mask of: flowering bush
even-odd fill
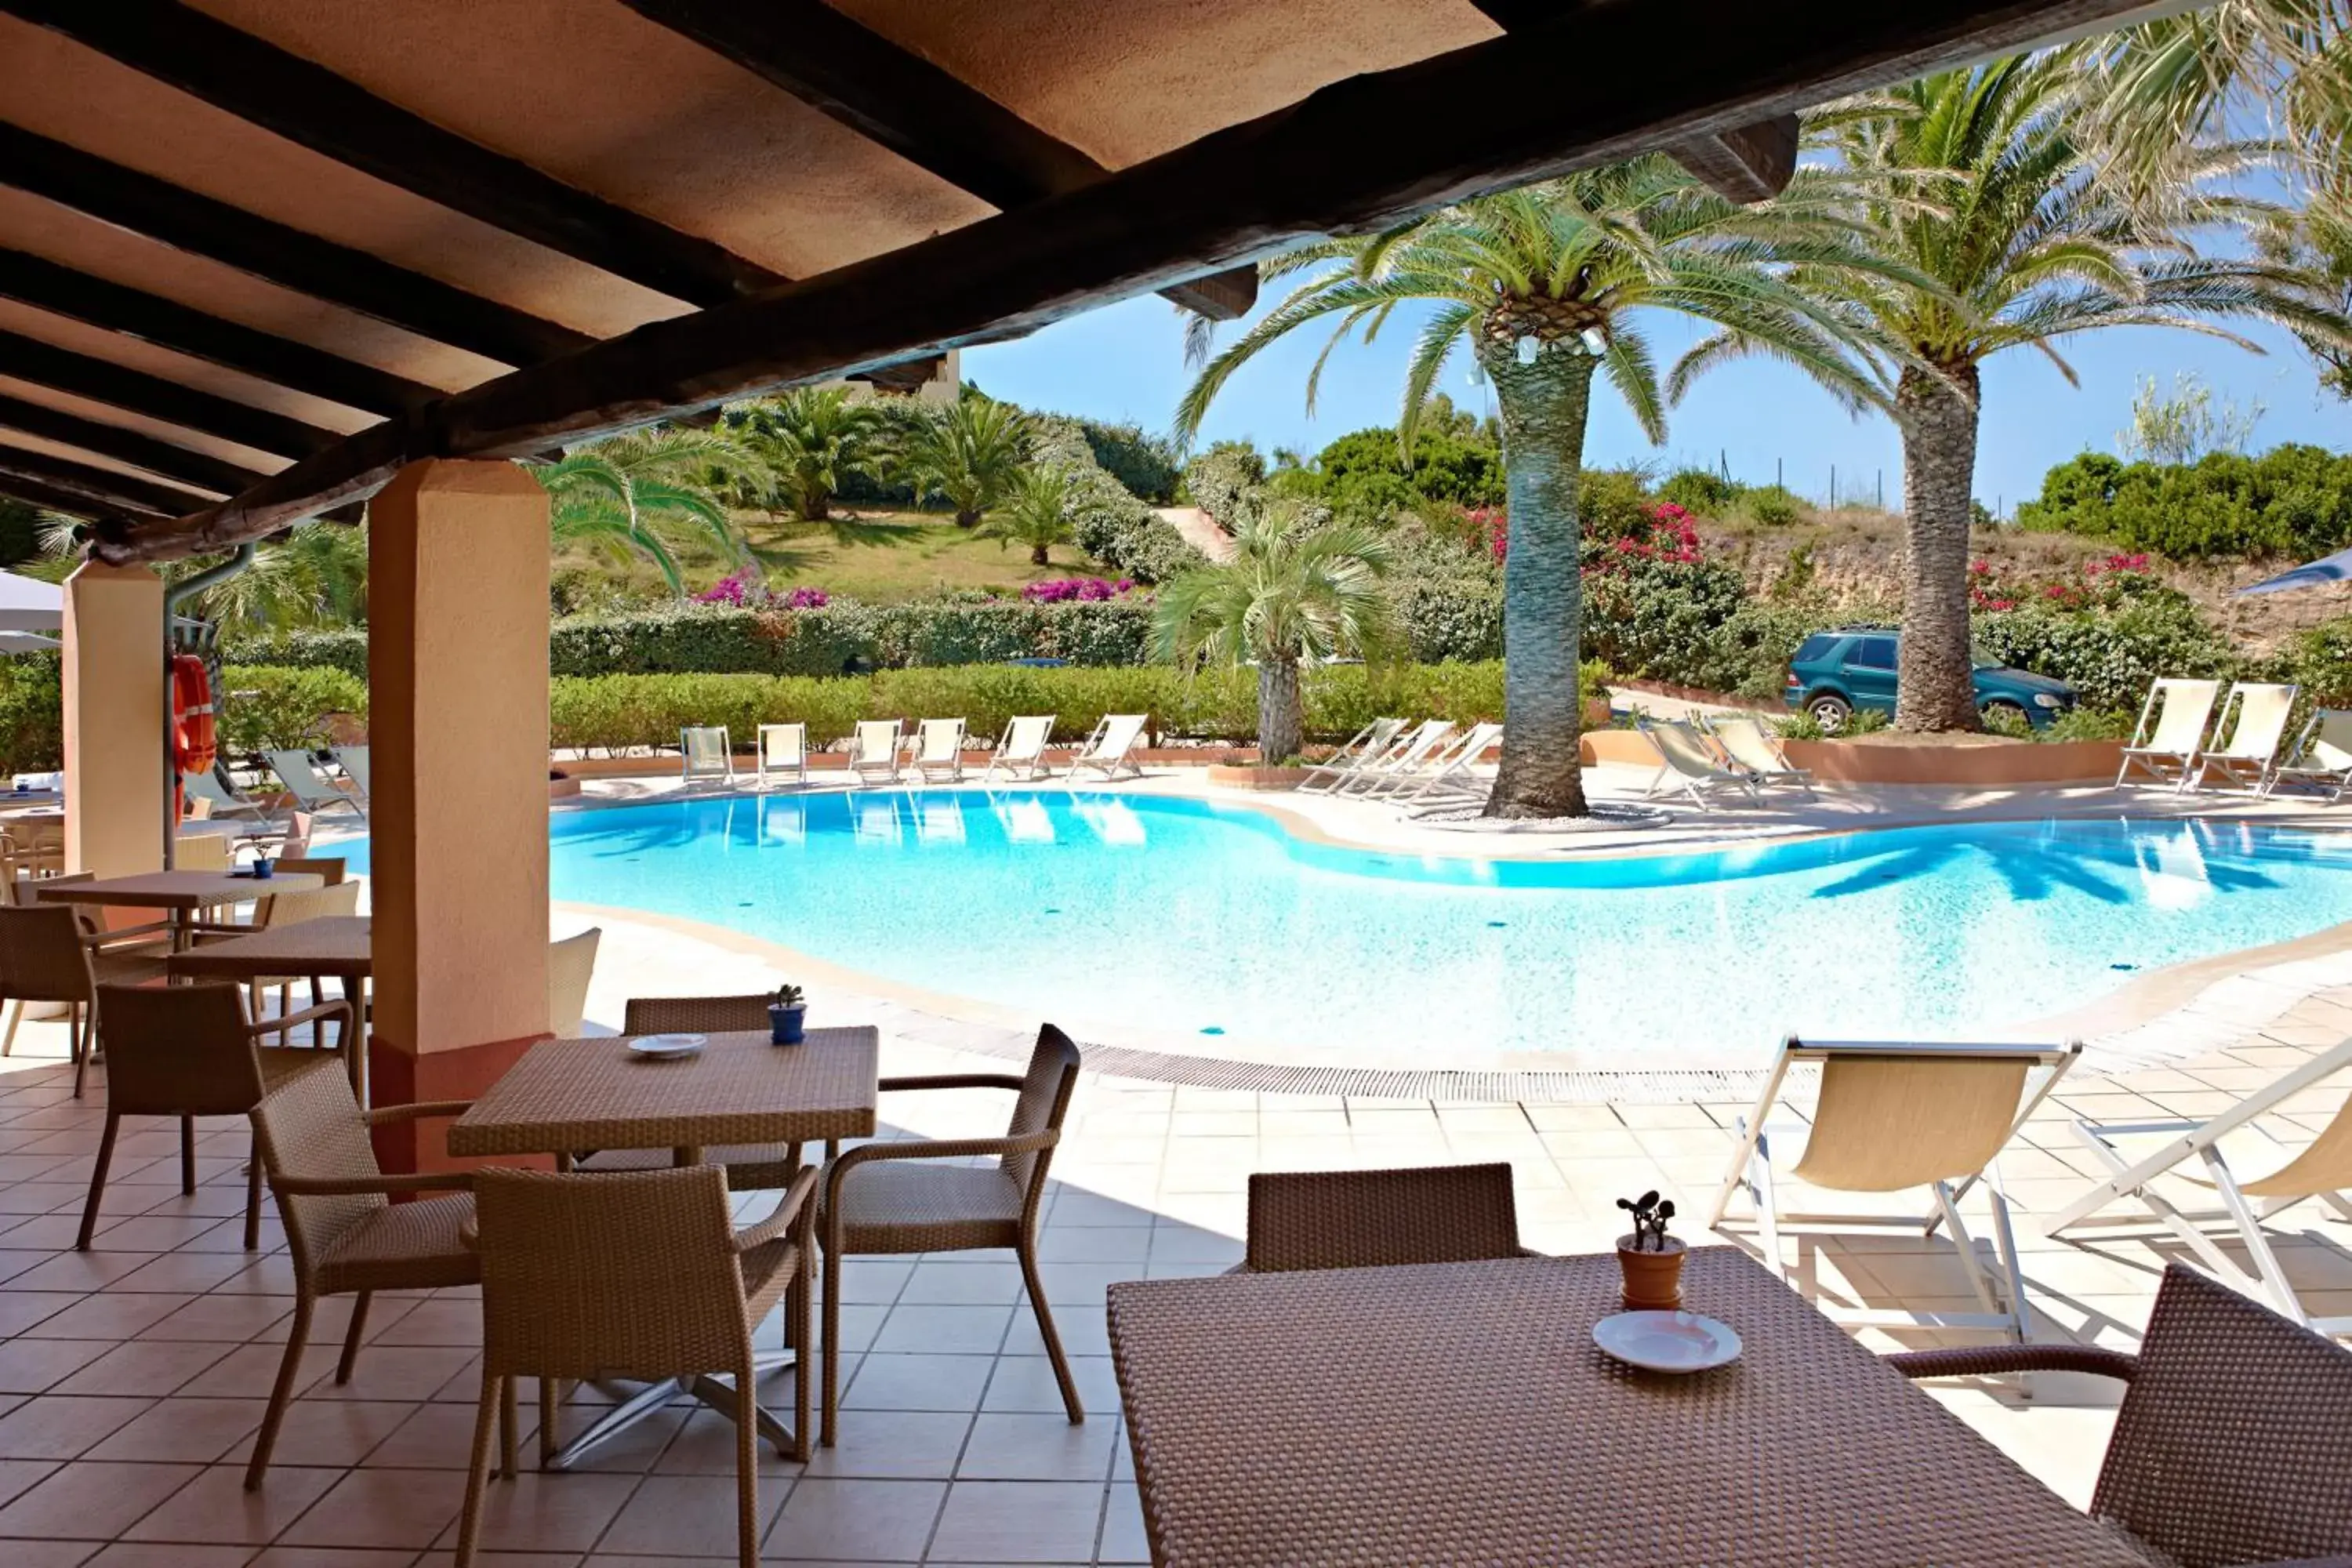
[[[764,606],[795,610],[824,608],[831,603],[831,596],[824,589],[809,586],[795,587],[788,594],[780,595],[768,588],[754,568],[744,567],[693,597],[694,603],[744,607]]]
[[[2128,600],[2161,588],[2159,581],[2148,572],[2149,557],[2146,552],[2116,552],[2084,562],[2076,574],[2034,581],[2009,582],[1998,580],[1988,560],[1972,560],[1969,568],[1970,609],[1980,612],[2006,612],[2031,601],[2062,612],[2118,606]]]
[[[1097,578],[1074,578],[1041,581],[1028,584],[1022,591],[1022,598],[1032,603],[1047,604],[1107,601],[1125,595],[1135,590],[1137,584],[1132,579],[1121,578],[1115,583]]]

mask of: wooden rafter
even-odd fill
[[[414,412],[444,395],[441,389],[201,311],[171,300],[95,277],[19,250],[0,248],[0,296],[357,409],[389,416]]]
[[[94,503],[172,517],[210,504],[206,498],[182,489],[0,443],[0,473],[47,484],[66,492],[89,497]]]
[[[519,456],[768,389],[826,378],[971,342],[992,332],[1036,329],[1097,304],[1244,262],[1310,235],[1366,232],[1485,189],[1540,179],[1795,112],[1805,105],[2156,8],[2116,0],[1693,0],[1679,6],[1600,5],[1447,55],[1337,82],[1277,112],[1221,131],[1096,184],[744,301],[643,327],[570,357],[451,395],[409,427],[379,425],[213,509],[99,545],[102,559],[130,563],[216,551],[371,491],[415,457]],[[1664,73],[1592,73],[1575,94],[1559,91],[1562,61],[1674,58],[1677,68]],[[1703,53],[1676,48],[1695,36],[1710,41]]]
[[[314,63],[172,0],[0,0],[0,9],[58,34],[309,149],[458,212],[672,297],[703,306],[730,300],[784,279],[712,241],[678,231],[456,134]]]
[[[130,463],[156,475],[232,495],[261,481],[263,473],[130,429],[89,419],[14,396],[0,394],[0,429],[11,429]]]
[[[109,531],[114,539],[128,537],[128,531],[121,527],[119,520],[131,516],[143,522],[168,515],[110,505],[57,487],[0,471],[0,495],[53,512],[94,522],[105,521],[112,524]]]
[[[750,5],[736,0],[623,0],[648,19],[677,31],[924,169],[1005,211],[1013,210],[1098,182],[1110,172],[1090,155],[1030,122],[939,66],[872,31],[821,0],[767,0]],[[1236,319],[1255,304],[1256,279],[1254,268],[1213,279],[1171,284],[1162,293],[1214,321]]]
[[[280,456],[299,458],[327,450],[342,440],[341,434],[5,330],[0,330],[0,374]]]
[[[0,122],[0,182],[162,243],[241,270],[292,290],[373,318],[415,334],[515,366],[531,365],[577,351],[599,340],[341,245],[273,221],[12,125]]]

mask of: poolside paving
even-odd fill
[[[1238,1258],[1249,1172],[1507,1159],[1515,1167],[1525,1239],[1548,1252],[1607,1248],[1614,1198],[1655,1185],[1701,1215],[1730,1150],[1740,1102],[1454,1103],[1235,1092],[1087,1075],[1058,1162],[1042,1237],[1043,1276],[1091,1414],[1068,1426],[1009,1258],[984,1254],[852,1261],[846,1275],[843,1443],[804,1466],[763,1460],[764,1557],[799,1563],[1132,1563],[1147,1560],[1101,1312],[1110,1282],[1220,1271]],[[238,1246],[247,1132],[236,1121],[202,1123],[199,1192],[182,1197],[169,1124],[127,1124],[94,1251],[69,1249],[101,1118],[100,1091],[74,1103],[57,1026],[31,1025],[0,1076],[0,1562],[78,1568],[402,1568],[447,1563],[477,1384],[478,1311],[466,1290],[380,1300],[353,1383],[328,1382],[342,1307],[330,1304],[266,1489],[244,1494],[237,1468],[276,1365],[292,1301],[290,1274],[274,1220],[257,1256]],[[2177,1250],[2139,1231],[2080,1243],[2045,1238],[2035,1224],[2090,1178],[2067,1117],[2210,1113],[2352,1028],[2352,985],[2309,994],[2221,1049],[2177,1066],[2072,1081],[2005,1162],[2041,1334],[2127,1348],[2146,1319],[2158,1270]],[[500,1568],[652,1568],[732,1561],[731,1443],[716,1416],[681,1405],[636,1429],[579,1471],[495,1486],[485,1541]],[[1937,1388],[1935,1395],[2063,1496],[2086,1501],[2116,1394],[2095,1380],[2042,1375],[2029,1404],[2004,1389]],[[1969,1306],[1964,1279],[1945,1244],[1898,1232],[1791,1240],[1795,1279],[1822,1300],[1924,1311]],[[768,961],[660,928],[609,921],[591,1017],[614,1019],[631,990],[732,989]],[[987,1025],[934,1016],[888,999],[825,996],[829,1014],[867,1013],[883,1027],[887,1074],[973,1068]],[[2283,1255],[2315,1311],[2352,1312],[2352,1225],[2301,1209],[2277,1222]],[[1002,1130],[1002,1096],[954,1091],[888,1098],[887,1136],[947,1136]],[[2340,1081],[2290,1104],[2270,1130],[2288,1142],[2311,1137],[2346,1092]],[[1930,1331],[1865,1330],[1876,1347],[1937,1342]]]

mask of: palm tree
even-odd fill
[[[1391,602],[1377,582],[1390,561],[1389,546],[1380,532],[1357,525],[1311,526],[1294,512],[1246,520],[1235,535],[1234,555],[1227,563],[1196,569],[1160,587],[1154,614],[1153,638],[1156,653],[1190,667],[1202,659],[1234,665],[1255,660],[1258,669],[1259,742],[1261,761],[1272,764],[1298,753],[1304,735],[1299,665],[1348,654],[1374,657],[1385,651],[1392,637]]]
[[[260,629],[363,625],[367,618],[368,534],[364,526],[354,528],[315,520],[296,525],[283,540],[260,545],[249,568],[198,595],[195,607],[207,620]],[[193,567],[169,574],[175,577],[194,574]]]
[[[1803,169],[1780,201],[1745,209],[1717,197],[1670,159],[1655,155],[1460,204],[1378,235],[1321,241],[1263,264],[1268,279],[1311,270],[1305,282],[1204,369],[1178,408],[1177,436],[1190,440],[1224,382],[1270,343],[1311,322],[1337,316],[1332,346],[1360,327],[1369,340],[1400,306],[1431,300],[1406,375],[1399,437],[1406,453],[1444,364],[1465,342],[1497,395],[1509,501],[1505,616],[1507,727],[1500,771],[1486,810],[1507,817],[1583,815],[1577,689],[1581,612],[1578,487],[1591,381],[1602,373],[1653,440],[1663,440],[1664,403],[1649,344],[1631,312],[1652,307],[1710,320],[1805,370],[1853,407],[1872,395],[1821,310],[1780,276],[1788,263],[1874,266],[1843,242],[1825,216],[1842,177]],[[1322,361],[1307,384],[1310,411]]]
[[[1978,728],[1969,653],[1968,567],[1982,363],[2017,347],[2038,350],[2074,381],[2058,342],[2083,331],[2133,325],[2180,326],[2229,338],[2210,318],[2236,315],[2294,321],[2310,318],[2258,264],[2195,258],[2183,238],[2205,221],[2250,218],[2270,208],[2209,190],[2209,182],[2244,167],[2249,149],[2230,143],[2174,159],[2182,182],[2169,192],[2159,220],[2096,179],[2080,132],[2086,76],[2080,58],[2063,50],[1949,71],[1824,111],[1812,140],[1854,174],[1853,224],[1885,268],[1797,269],[1793,280],[1839,312],[1856,342],[1895,344],[1864,353],[1903,440],[1906,544],[1896,727],[1926,731]],[[1727,332],[1696,347],[1676,375],[1751,348]]]
[[[878,410],[869,403],[854,402],[841,388],[797,388],[776,397],[730,407],[725,420],[736,441],[754,462],[753,489],[772,512],[788,509],[796,520],[810,521],[827,520],[832,498],[851,477],[873,473],[880,458],[884,422]]]
[[[1061,468],[1040,463],[1022,468],[1014,474],[1001,510],[980,528],[981,536],[997,538],[1001,545],[1016,542],[1029,548],[1032,565],[1050,565],[1050,546],[1068,542],[1073,536],[1068,477]]]
[[[900,459],[919,493],[936,493],[950,503],[958,527],[973,528],[1002,498],[1026,460],[1032,435],[1028,419],[1013,405],[977,395],[969,395],[923,419],[908,438]]]
[[[746,564],[750,553],[714,488],[713,475],[724,481],[749,469],[750,463],[738,445],[720,432],[660,426],[614,436],[569,450],[556,461],[530,468],[551,497],[551,531],[555,543],[588,543],[620,560],[641,556],[656,565],[674,595],[684,596],[685,582],[676,552],[682,535],[701,534],[730,566]]]

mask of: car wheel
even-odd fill
[[[2006,724],[2023,724],[2031,728],[2031,717],[2022,706],[2014,702],[1998,700],[1984,703],[1980,709],[1981,717],[1989,721],[1998,720]]]
[[[1846,700],[1833,694],[1822,693],[1811,698],[1806,705],[1807,711],[1825,734],[1835,734],[1843,728],[1852,711],[1852,707]]]

